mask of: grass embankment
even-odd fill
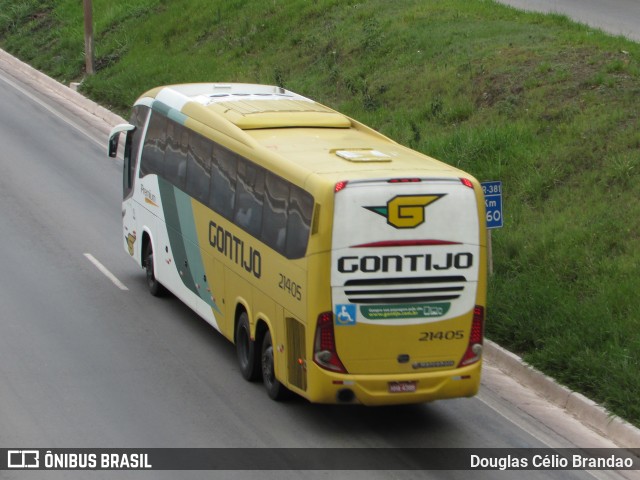
[[[124,115],[140,92],[159,84],[201,81],[275,83],[316,99],[369,124],[398,141],[471,172],[481,180],[503,180],[506,227],[493,233],[495,275],[490,280],[488,336],[561,382],[589,396],[635,424],[640,426],[640,131],[638,119],[640,102],[640,45],[602,34],[561,17],[522,13],[487,1],[443,0],[437,2],[372,0],[359,2],[339,0],[293,1],[130,0],[123,2],[94,0],[97,75],[84,81],[83,92]],[[82,4],[76,0],[0,0],[0,46],[64,82],[81,79],[84,66]]]

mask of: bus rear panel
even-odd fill
[[[484,274],[484,251],[478,204],[477,183],[467,178],[416,178],[343,181],[336,185],[331,256],[331,273],[333,352],[316,339],[313,363],[323,371],[328,393],[324,401],[355,402],[367,404],[412,403],[444,398],[474,395],[479,388],[484,310],[484,285],[478,281]],[[317,337],[330,335],[318,326]]]

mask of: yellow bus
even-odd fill
[[[116,157],[120,133],[125,133],[122,218],[124,250],[144,269],[151,294],[173,293],[236,345],[239,370],[246,380],[262,380],[270,397],[279,401],[294,392],[312,402],[375,405],[413,403],[475,395],[480,383],[486,296],[486,233],[483,194],[478,182],[467,173],[400,145],[359,122],[303,96],[278,87],[246,84],[184,84],[156,88],[142,95],[134,104],[130,123],[114,127],[109,138],[109,156]]]

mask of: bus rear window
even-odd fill
[[[286,251],[285,255],[289,258],[299,258],[305,255],[310,229],[313,212],[313,197],[305,191],[292,185],[291,192],[287,223],[287,232]]]

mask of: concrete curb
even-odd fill
[[[485,339],[485,345],[484,356],[487,361],[523,385],[531,389],[553,404],[561,408],[585,425],[624,448],[640,448],[640,430],[583,395],[559,384],[552,378],[545,375],[526,363],[518,356],[506,350],[490,340]]]
[[[527,364],[519,357],[489,340],[485,340],[485,359],[507,374],[576,418],[582,423],[624,448],[640,448],[640,430],[622,419],[612,414],[602,407],[580,394],[560,385],[554,380]],[[90,100],[71,88],[62,84],[0,49],[0,64],[5,63],[14,71],[24,77],[28,83],[38,85],[38,91],[48,90],[49,94],[66,99],[74,105],[106,123],[111,127],[126,122],[123,118]]]
[[[37,70],[1,49],[0,50],[0,64],[6,64],[10,70],[17,74],[30,85],[38,85],[37,90],[42,93],[56,97],[61,97],[67,100],[77,107],[105,122],[111,127],[127,121],[118,115],[90,100],[71,88],[57,81]]]

